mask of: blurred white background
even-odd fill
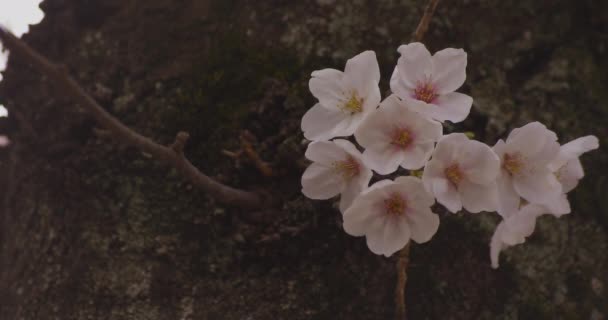
[[[27,32],[30,24],[36,24],[40,22],[43,16],[43,12],[39,8],[39,3],[43,0],[0,0],[0,24],[6,27],[19,37],[23,34]],[[0,71],[4,71],[7,57],[7,52],[2,52],[0,55]],[[6,116],[6,109],[0,105],[0,116]],[[2,75],[0,73],[0,80],[2,79]]]

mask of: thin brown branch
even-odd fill
[[[398,256],[396,265],[397,273],[397,284],[395,290],[395,302],[396,306],[395,313],[395,320],[402,320],[407,319],[405,299],[405,288],[407,280],[407,270],[409,262],[410,244],[409,242],[403,249],[398,252]]]
[[[422,17],[412,37],[412,42],[421,42],[424,37],[427,31],[431,20],[437,7],[439,0],[429,0]]]
[[[398,252],[396,267],[397,275],[397,282],[395,290],[395,320],[403,320],[407,319],[405,296],[405,289],[407,281],[407,270],[409,262],[410,244],[409,242],[405,247]],[[412,42],[421,42],[429,28],[430,22],[438,5],[439,0],[429,0],[427,5],[417,27],[412,36]]]
[[[224,204],[247,208],[261,208],[264,202],[259,194],[233,188],[220,183],[201,172],[183,155],[183,148],[188,136],[184,131],[177,134],[176,141],[169,147],[159,144],[148,138],[133,131],[107,112],[68,75],[66,68],[55,64],[48,60],[0,25],[0,39],[11,53],[28,62],[40,72],[46,76],[77,103],[91,113],[100,126],[111,132],[116,139],[129,145],[136,147],[145,152],[174,167],[195,186],[199,187],[215,199]]]

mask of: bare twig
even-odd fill
[[[429,0],[429,1],[426,7],[423,15],[414,33],[412,38],[412,42],[417,42],[422,41],[428,29],[431,20],[437,7],[439,0]]]
[[[404,248],[399,251],[396,265],[397,277],[397,284],[395,290],[395,320],[403,320],[407,319],[406,305],[405,300],[405,288],[407,280],[407,270],[409,262],[410,244],[412,242],[408,242]],[[439,0],[429,0],[422,17],[412,37],[412,42],[420,42],[424,37],[428,29],[431,20],[437,7]]]
[[[252,143],[256,140],[252,133],[246,130],[241,133],[240,138],[242,149],[245,154],[253,163],[260,172],[266,177],[270,177],[274,176],[274,172],[268,163],[262,160],[258,153],[255,150]]]
[[[183,131],[177,134],[175,142],[169,147],[157,143],[148,138],[137,133],[126,126],[106,111],[69,76],[65,67],[53,63],[48,60],[4,28],[0,26],[0,39],[11,52],[31,64],[50,79],[72,99],[92,114],[101,127],[111,132],[115,138],[127,144],[134,146],[147,153],[172,166],[195,185],[202,189],[215,199],[224,204],[247,208],[261,208],[264,202],[259,194],[233,188],[220,183],[201,172],[183,155],[183,148],[189,135]]]

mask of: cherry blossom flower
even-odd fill
[[[355,132],[356,141],[365,149],[363,156],[370,168],[383,175],[389,174],[397,170],[400,165],[407,169],[414,170],[422,168],[430,157],[435,144],[442,135],[443,129],[440,123],[426,118],[410,110],[404,105],[408,102],[401,101],[396,95],[391,95],[381,103],[379,108],[364,121]]]
[[[333,141],[325,141],[313,142],[308,146],[305,157],[314,162],[304,171],[302,178],[302,193],[309,198],[314,199],[329,199],[341,193],[340,210],[342,211],[346,210],[356,196],[367,187],[373,174],[371,170],[365,166],[361,154],[351,142],[342,139],[338,139]]]
[[[527,204],[520,209],[514,212],[502,221],[498,225],[491,240],[490,247],[490,255],[493,269],[499,268],[499,255],[501,251],[510,246],[524,243],[526,238],[532,234],[535,228],[536,220],[539,216],[545,213],[547,209],[541,205]]]
[[[584,172],[581,164],[579,158],[582,154],[595,149],[599,148],[599,142],[596,136],[586,136],[574,140],[561,146],[557,156],[549,165],[549,167],[556,176],[562,187],[562,192],[566,193],[575,188],[579,180],[583,178]]]
[[[563,194],[561,185],[549,166],[552,160],[556,158],[560,148],[555,133],[549,130],[542,124],[538,122],[532,122],[520,128],[514,129],[509,135],[506,141],[499,140],[493,148],[501,160],[501,172],[498,178],[499,205],[497,212],[506,218],[511,212],[517,212],[521,201],[520,197],[533,204],[547,204],[555,214],[564,214],[570,211],[569,205]]]
[[[438,230],[439,217],[429,209],[434,202],[433,197],[425,191],[419,178],[408,176],[398,178],[394,181],[384,180],[377,182],[355,199],[353,203],[343,216],[344,221],[343,226],[346,232],[353,236],[366,236],[367,244],[370,250],[376,254],[381,254],[388,257],[405,246],[409,242],[410,238],[417,243],[423,243],[429,241]]]
[[[474,213],[482,211],[495,211],[498,204],[498,199],[496,181],[500,168],[500,162],[498,156],[486,145],[480,142],[471,140],[463,133],[452,133],[441,138],[436,147],[429,162],[424,169],[422,180],[427,191],[431,193],[436,197],[438,202],[445,206],[449,211],[456,213],[464,207],[467,211]]]
[[[433,119],[443,122],[448,120],[454,123],[461,122],[468,116],[473,100],[470,96],[454,91],[461,87],[466,78],[467,53],[461,49],[448,48],[437,52],[432,56],[423,44],[418,42],[399,46],[398,51],[401,55],[390,81],[391,90],[401,98],[406,101],[411,109]]]
[[[371,51],[366,51],[346,61],[345,72],[333,69],[324,69],[313,72],[309,85],[310,91],[319,101],[303,116],[301,127],[306,138],[313,141],[328,140],[335,137],[352,135],[364,118],[376,109],[381,99],[378,85],[380,77],[380,73],[375,53]]]

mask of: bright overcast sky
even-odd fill
[[[41,0],[0,0],[0,24],[6,27],[18,36],[19,36],[28,31],[28,25],[33,24],[37,24],[42,19],[43,15],[42,11],[38,7]],[[6,52],[0,53],[0,70],[4,70],[6,62]],[[0,116],[6,116],[6,110],[0,105]],[[3,78],[0,74],[0,80]]]

